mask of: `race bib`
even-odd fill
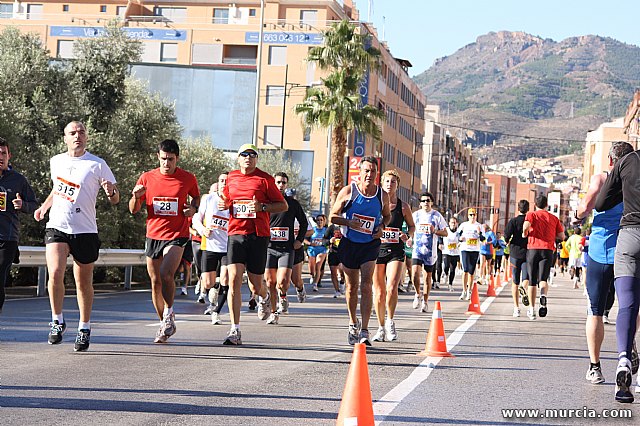
[[[5,192],[0,192],[0,211],[4,212],[7,208],[7,193]]]
[[[427,223],[419,223],[417,227],[417,232],[421,234],[431,234],[430,227],[431,229],[431,224]]]
[[[289,241],[289,228],[287,227],[274,227],[270,228],[270,230],[271,235],[270,240],[276,242],[285,242]]]
[[[395,244],[400,242],[400,232],[401,232],[399,228],[395,228],[387,227],[389,228],[384,228],[381,239],[381,242],[384,243],[391,244]]]
[[[54,196],[58,196],[72,203],[76,202],[81,187],[80,185],[62,178],[58,177],[55,179],[53,192]]]
[[[160,216],[178,216],[178,197],[154,197],[152,200],[153,210],[155,215]]]
[[[323,239],[321,238],[313,238],[311,241],[311,245],[314,246],[322,246],[323,244]]]
[[[373,234],[373,229],[375,222],[375,218],[354,213],[351,218],[360,221],[360,228],[352,230],[354,231],[370,235]]]
[[[478,244],[478,239],[474,238],[472,239],[468,239],[467,241],[467,245],[472,246],[477,246]]]
[[[233,200],[233,215],[235,218],[246,219],[251,219],[256,218],[256,212],[249,212],[249,205],[251,202],[251,200]]]
[[[224,231],[226,232],[228,228],[228,218],[223,217],[215,215],[213,215],[211,219],[210,223],[208,223],[207,227],[212,230],[219,230]]]
[[[456,250],[457,248],[457,243],[452,243],[448,244],[447,248],[449,249],[447,250]]]

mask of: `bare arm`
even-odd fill
[[[531,227],[531,223],[530,222],[525,220],[524,224],[523,225],[523,237],[527,237]]]
[[[34,214],[34,218],[37,222],[43,219],[45,215],[52,205],[53,197],[53,190],[48,196],[47,198],[38,209],[35,210]]]
[[[348,220],[342,216],[342,211],[347,201],[351,196],[351,185],[342,188],[338,194],[335,202],[332,208],[330,213],[329,218],[330,223],[343,226],[349,226],[353,221]]]
[[[405,242],[413,236],[415,231],[415,223],[412,214],[410,206],[406,203],[403,202],[402,206],[403,215],[404,219],[407,224],[408,229],[406,235],[402,234],[401,239]]]
[[[577,210],[577,218],[584,218],[589,215],[591,211],[595,206],[596,199],[606,179],[606,174],[602,173],[603,174],[594,175],[591,179],[589,187],[587,193],[584,198]]]
[[[132,191],[132,196],[129,201],[128,206],[131,214],[135,214],[140,211],[143,203],[144,202],[143,197],[146,191],[145,187],[142,185],[136,185]]]
[[[391,217],[390,205],[390,201],[388,193],[385,192],[380,189],[382,192],[382,221],[383,227],[387,225],[390,221]]]

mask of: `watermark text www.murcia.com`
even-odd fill
[[[501,409],[503,418],[510,419],[543,418],[557,419],[564,418],[575,418],[596,419],[600,418],[607,419],[623,418],[628,419],[632,418],[632,413],[631,409],[605,409],[601,410],[589,409],[586,406],[578,409]]]

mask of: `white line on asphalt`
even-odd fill
[[[405,398],[427,379],[436,366],[443,358],[441,357],[427,357],[419,364],[409,376],[381,398],[373,404],[374,414],[376,420],[374,424],[379,425],[402,401]],[[447,350],[450,352],[460,341],[464,335],[481,317],[480,315],[471,315],[465,322],[455,329],[447,339]],[[497,296],[495,297],[488,297],[481,305],[481,311],[485,312]],[[495,291],[498,296],[506,286],[502,286]]]

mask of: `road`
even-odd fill
[[[94,306],[91,347],[87,353],[73,353],[73,341],[79,313],[73,296],[65,299],[65,317],[69,326],[62,345],[51,346],[46,343],[50,312],[47,298],[8,300],[0,317],[0,415],[4,425],[112,424],[145,425],[171,424],[208,425],[335,425],[353,349],[346,342],[348,324],[344,299],[333,299],[333,292],[325,286],[302,305],[291,295],[290,315],[281,317],[280,325],[268,325],[258,320],[255,313],[242,312],[243,346],[233,347],[221,345],[229,326],[228,313],[223,312],[224,325],[212,326],[193,296],[176,298],[177,332],[166,345],[152,344],[157,326],[148,290],[97,295]],[[505,418],[502,409],[594,409],[598,415],[605,409],[631,409],[634,419],[640,415],[638,403],[623,405],[614,403],[615,325],[607,325],[602,360],[606,383],[592,386],[584,378],[588,365],[584,325],[586,300],[581,290],[573,290],[568,278],[558,277],[549,297],[549,316],[532,322],[525,316],[513,319],[510,291],[499,290],[497,298],[483,298],[484,316],[465,316],[468,302],[458,300],[459,291],[436,290],[430,299],[442,301],[445,328],[454,358],[427,358],[416,355],[424,348],[431,315],[411,309],[412,294],[401,295],[396,319],[400,338],[395,342],[376,343],[366,350],[376,422],[385,425],[452,424],[490,425],[497,424],[585,424],[585,419],[547,418]],[[593,421],[600,424],[631,424],[634,420],[601,418]],[[369,330],[375,333],[375,319]],[[481,296],[487,287],[480,287]]]

